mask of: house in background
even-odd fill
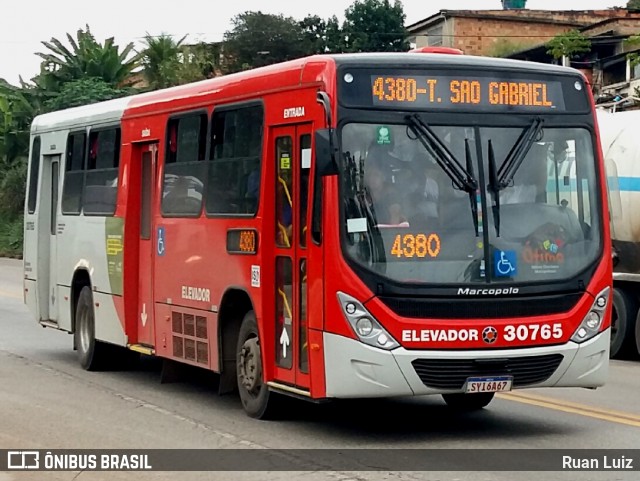
[[[468,55],[502,56],[505,52],[523,50],[546,42],[558,35],[574,29],[579,29],[627,12],[623,9],[579,11],[560,11],[509,9],[502,10],[442,10],[433,15],[406,27],[409,34],[409,40],[413,48],[429,46],[441,46],[458,48]]]
[[[604,10],[582,10],[556,11],[523,9],[517,0],[503,0],[504,10],[444,10],[406,27],[412,48],[431,46],[442,46],[460,49],[467,55],[477,55],[503,57],[546,63],[563,63],[583,71],[593,86],[594,93],[599,102],[615,101],[624,103],[624,98],[635,96],[636,87],[640,88],[640,66],[636,66],[629,58],[629,53],[636,51],[640,54],[640,45],[632,47],[626,41],[630,36],[640,34],[640,11],[616,7]],[[555,37],[572,30],[577,30],[591,40],[591,51],[571,59],[556,60],[548,53],[546,43]]]
[[[627,11],[626,15],[608,18],[579,29],[580,33],[590,40],[591,44],[590,51],[570,59],[564,58],[561,63],[581,70],[585,75],[592,85],[594,94],[598,103],[608,103],[631,104],[635,102],[624,102],[631,97],[639,97],[636,93],[636,88],[640,88],[640,66],[635,64],[629,54],[640,54],[640,42],[631,45],[627,40],[631,37],[640,33],[640,11]],[[507,56],[511,58],[546,63],[560,63],[548,54],[546,45],[540,45]]]

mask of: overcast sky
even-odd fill
[[[168,33],[180,37],[189,33],[188,41],[213,41],[222,39],[224,32],[230,29],[230,19],[239,13],[260,10],[264,13],[283,14],[302,20],[307,14],[316,14],[324,18],[336,15],[342,20],[345,10],[354,0],[329,0],[311,1],[289,0],[151,0],[147,1],[125,0],[110,0],[102,2],[82,0],[4,0],[2,16],[2,27],[0,31],[0,77],[16,85],[20,74],[26,81],[38,73],[40,60],[33,52],[46,50],[40,43],[53,37],[66,41],[66,32],[73,33],[87,24],[100,42],[113,35],[117,43],[122,46],[132,41],[138,44],[147,32],[153,35]],[[403,0],[407,25],[437,13],[440,9],[501,9],[501,0]],[[527,7],[531,9],[598,9],[625,5],[627,0],[528,0]]]

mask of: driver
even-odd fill
[[[393,177],[391,169],[391,165],[392,157],[382,149],[373,148],[369,153],[366,159],[364,167],[364,184],[368,195],[367,198],[368,202],[377,224],[390,225],[408,225],[408,220],[406,216],[402,211],[402,199],[403,195],[402,190]]]

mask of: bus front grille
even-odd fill
[[[516,297],[478,298],[423,297],[417,298],[379,296],[380,300],[397,315],[409,318],[440,319],[464,319],[491,318],[495,319],[528,316],[552,315],[567,312],[576,306],[583,296],[583,292],[569,294]]]
[[[437,389],[462,389],[467,378],[481,376],[513,376],[513,387],[521,387],[543,382],[550,378],[563,360],[563,354],[550,354],[548,355],[487,359],[417,359],[412,362],[413,367],[421,380],[427,387]]]

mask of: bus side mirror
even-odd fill
[[[338,173],[337,165],[335,155],[335,146],[337,143],[333,129],[320,129],[315,131],[316,172],[319,177],[339,174]]]

